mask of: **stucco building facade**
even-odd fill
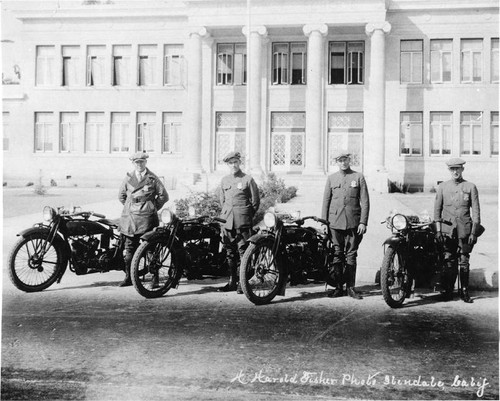
[[[245,169],[255,175],[270,171],[289,177],[321,177],[336,169],[333,157],[339,149],[348,149],[353,155],[354,168],[364,172],[371,188],[385,191],[388,181],[427,191],[447,177],[443,162],[450,157],[463,157],[467,162],[466,177],[487,191],[498,187],[498,110],[499,52],[498,5],[496,1],[365,0],[355,1],[172,0],[168,1],[86,1],[2,2],[2,31],[4,84],[2,88],[3,112],[4,182],[21,184],[39,179],[54,180],[59,184],[105,185],[118,183],[129,166],[128,155],[134,151],[148,150],[153,169],[168,182],[172,177],[192,183],[201,175],[216,179],[225,172],[221,157],[234,148],[245,155]]]

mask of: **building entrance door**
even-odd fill
[[[302,171],[304,167],[305,120],[305,112],[293,113],[288,112],[284,113],[272,113],[271,124],[271,171],[280,171],[293,172]]]
[[[290,132],[286,133],[272,133],[272,171],[301,171],[304,166],[303,154],[304,146],[304,133],[294,133]]]
[[[353,112],[341,113],[333,112],[329,113],[328,124],[328,170],[332,172],[338,170],[336,163],[335,156],[341,151],[347,150],[351,155],[351,165],[354,170],[361,172],[363,171],[363,112]]]

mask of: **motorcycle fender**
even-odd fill
[[[56,242],[63,248],[64,258],[63,266],[59,274],[58,278],[56,282],[59,284],[67,268],[68,263],[67,263],[70,257],[71,253],[69,246],[66,241],[62,238],[60,234],[55,237],[54,242]],[[43,233],[48,234],[50,229],[46,226],[41,225],[37,225],[37,226],[26,229],[17,234],[19,236],[26,237],[32,234],[37,233]]]
[[[384,246],[387,245],[395,246],[396,247],[400,245],[405,239],[401,237],[397,236],[393,236],[386,239],[383,244]]]
[[[248,242],[255,244],[265,239],[270,238],[274,241],[274,236],[268,233],[264,233],[260,232],[252,236],[248,239]]]
[[[166,240],[170,235],[170,231],[168,230],[160,229],[153,229],[153,230],[143,234],[140,239],[144,241],[149,241],[155,239],[159,237],[164,237]]]

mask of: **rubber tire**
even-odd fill
[[[252,256],[259,250],[264,247],[268,248],[270,252],[273,246],[273,240],[267,239],[254,243],[250,243],[247,248],[242,259],[239,272],[241,289],[247,298],[256,305],[260,305],[269,304],[278,294],[286,279],[285,272],[282,263],[278,260],[276,260],[278,275],[277,283],[270,293],[267,295],[262,297],[257,295],[253,292],[252,288],[248,281],[248,271],[254,270],[250,264]]]
[[[393,261],[395,257],[399,257],[398,251],[392,246],[388,246],[384,256],[381,268],[380,279],[380,284],[384,301],[392,308],[398,308],[402,306],[406,298],[406,292],[404,287],[407,285],[407,282],[403,283],[402,296],[398,299],[394,299],[391,293],[389,284],[389,280],[391,276],[390,272],[392,271]],[[406,278],[408,277],[408,273],[404,267],[403,269],[403,273]]]
[[[149,250],[161,245],[163,249],[166,248],[165,239],[160,236],[149,241],[145,241],[141,243],[135,252],[131,264],[131,279],[134,287],[139,294],[146,298],[157,298],[162,296],[168,292],[172,288],[176,286],[182,274],[182,270],[177,266],[175,254],[170,249],[171,261],[171,267],[169,270],[169,276],[161,286],[154,290],[150,290],[143,285],[139,269],[140,261]]]
[[[39,284],[35,285],[31,285],[24,282],[19,276],[16,270],[15,262],[20,250],[29,242],[36,240],[47,240],[47,235],[43,233],[33,233],[19,239],[14,246],[10,253],[8,262],[9,270],[9,278],[16,288],[25,292],[39,292],[49,287],[57,280],[64,265],[64,256],[62,247],[58,245],[57,241],[52,243],[51,247],[56,253],[57,260],[55,261],[56,265],[53,272],[46,280]]]

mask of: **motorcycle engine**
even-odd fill
[[[308,272],[314,269],[314,258],[308,243],[304,242],[300,242],[287,245],[286,251],[290,272],[291,285],[303,284],[307,283],[308,276]]]
[[[71,241],[72,257],[74,264],[75,269],[77,274],[85,274],[88,268],[95,268],[98,262],[97,257],[97,252],[99,244],[99,240],[94,237],[80,237]]]

